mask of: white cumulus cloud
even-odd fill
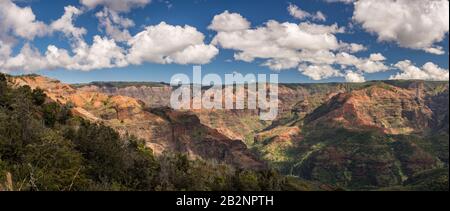
[[[379,53],[375,54],[371,54],[369,58],[359,58],[353,55],[349,54],[345,52],[343,52],[336,55],[336,63],[344,67],[344,68],[348,68],[350,66],[354,66],[358,71],[366,73],[374,73],[386,71],[389,69],[383,62],[385,58],[384,57],[383,55]]]
[[[342,73],[338,70],[334,68],[329,65],[310,65],[304,68],[305,69],[301,68],[299,69],[303,74],[309,77],[314,80],[320,80],[329,78],[334,77],[341,77],[342,75]]]
[[[355,8],[353,18],[356,22],[360,23],[365,30],[378,36],[378,41],[392,41],[397,43],[402,47],[424,50],[429,53],[439,54],[443,54],[443,49],[435,44],[444,39],[449,30],[449,0],[360,0],[355,2]]]
[[[37,36],[43,36],[49,33],[48,26],[44,23],[40,21],[37,21],[35,15],[30,7],[25,7],[23,8],[19,7],[10,0],[0,0],[0,39],[12,39],[11,36],[16,36],[30,40],[34,39]]]
[[[131,34],[128,30],[128,28],[133,27],[135,24],[133,20],[124,17],[120,15],[116,12],[108,9],[109,8],[104,8],[103,10],[95,14],[98,19],[101,27],[105,29],[106,34],[108,35],[116,41],[121,42],[126,42],[132,38]]]
[[[95,7],[102,6],[103,10],[96,13],[96,16],[99,22],[100,29],[104,31],[108,36],[116,41],[121,42],[126,42],[132,38],[128,28],[132,27],[135,25],[134,21],[121,15],[121,13],[128,13],[131,9],[145,6],[151,3],[151,0],[80,0],[80,3],[90,9],[97,8]]]
[[[318,21],[326,21],[326,16],[320,11],[318,11],[314,14],[312,14],[308,12],[303,10],[296,5],[290,3],[287,9],[290,15],[295,18],[301,20],[310,19]]]
[[[369,58],[359,58],[350,54],[361,51],[366,50],[365,46],[354,43],[345,43],[337,38],[335,34],[344,33],[345,29],[336,24],[328,25],[324,25],[307,22],[303,22],[298,24],[286,22],[282,23],[274,20],[267,21],[264,25],[254,28],[251,25],[241,14],[226,12],[216,15],[211,25],[218,25],[216,20],[221,20],[219,25],[227,27],[209,27],[215,29],[217,33],[213,39],[212,44],[225,49],[235,50],[234,59],[247,62],[253,62],[258,59],[263,60],[262,65],[268,67],[273,70],[279,71],[287,69],[298,69],[303,74],[315,80],[320,80],[332,77],[340,77],[344,76],[343,70],[336,68],[341,66],[347,69],[352,69],[364,73],[373,73],[387,70],[388,68],[384,63],[384,57],[380,54],[374,54]],[[236,27],[237,23],[245,23]],[[234,23],[226,23],[231,20]]]
[[[163,22],[158,25],[153,26],[149,26],[143,31],[134,36],[128,43],[131,47],[128,56],[128,60],[133,64],[141,64],[144,62],[150,62],[162,64],[168,64],[172,63],[183,64],[202,64],[209,63],[219,52],[217,48],[212,45],[205,45],[204,40],[205,36],[195,28],[190,26],[173,26]]]
[[[84,28],[79,27],[75,27],[73,23],[75,20],[75,18],[83,13],[81,10],[73,6],[66,6],[64,15],[59,19],[51,23],[50,28],[54,31],[58,31],[62,32],[65,36],[70,37],[77,39],[78,40],[83,38],[81,37],[87,33],[86,29]]]
[[[16,70],[18,69],[30,72],[47,68],[48,67],[45,58],[43,58],[38,50],[39,49],[33,48],[30,44],[26,43],[22,48],[20,52],[16,55],[12,57],[8,57],[5,61],[4,59],[3,65],[0,65],[0,70]]]
[[[361,73],[353,72],[354,71],[349,71],[345,74],[345,78],[346,82],[355,83],[362,83],[366,81],[364,77]]]
[[[405,60],[399,62],[394,66],[400,70],[399,73],[390,77],[390,79],[395,80],[420,80],[443,81],[449,81],[449,70],[441,68],[435,64],[431,62],[429,62],[422,66],[421,68],[416,66],[409,60]]]
[[[31,9],[27,7],[23,8],[19,7],[10,0],[0,0],[0,71],[7,72],[19,70],[30,72],[41,70],[63,69],[87,71],[98,69],[124,67],[130,64],[140,64],[146,62],[166,64],[204,64],[210,62],[220,51],[213,45],[204,44],[205,36],[195,28],[190,26],[172,26],[163,22],[159,25],[149,26],[143,31],[132,37],[127,29],[135,25],[134,21],[123,16],[120,12],[125,12],[134,7],[143,6],[151,1],[83,1],[85,5],[92,8],[102,4],[104,8],[95,14],[108,37],[104,37],[97,35],[93,36],[92,43],[86,42],[84,36],[87,32],[85,28],[74,26],[75,19],[84,13],[84,10],[73,6],[66,6],[62,16],[48,25],[37,20]],[[50,35],[55,32],[60,32],[69,39],[70,49],[61,48],[55,45],[49,45],[43,53],[29,42],[36,36]],[[28,40],[17,53],[13,54],[17,38]],[[116,43],[121,41],[123,46]]]
[[[49,70],[61,68],[66,69],[88,71],[96,69],[119,67],[123,67],[127,65],[126,55],[123,49],[116,45],[116,43],[112,40],[98,36],[94,36],[93,44],[89,45],[82,41],[76,43],[72,53],[64,49],[60,49],[53,45],[48,46],[47,50],[43,56],[38,49],[34,48],[29,44],[25,44],[22,48],[19,54],[5,59],[3,64],[0,63],[0,70],[5,71],[23,70],[29,72],[40,70]]]
[[[250,22],[239,14],[235,13],[229,13],[229,11],[225,11],[225,12],[219,15],[216,15],[213,19],[212,23],[210,24],[208,28],[215,31],[222,31],[226,32],[239,31],[244,30],[250,28]]]
[[[355,43],[348,43],[350,44],[344,43],[341,48],[342,48],[342,51],[346,52],[355,53],[363,51],[366,51],[367,49],[368,48],[363,45]]]
[[[10,44],[6,43],[1,40],[0,41],[0,61],[5,59],[5,58],[9,57],[12,51],[12,46]]]

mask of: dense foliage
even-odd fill
[[[63,106],[48,99],[42,90],[32,90],[26,86],[15,89],[8,87],[6,76],[0,75],[0,190],[66,191],[89,190],[170,190],[272,190],[295,189],[299,186],[298,181],[282,177],[276,172],[270,170],[259,172],[235,169],[229,166],[208,161],[191,161],[184,155],[170,154],[155,159],[150,149],[144,147],[144,143],[132,137],[121,137],[112,129],[103,125],[93,124],[71,115],[69,106]]]
[[[433,190],[448,191],[448,134],[436,134],[430,137],[425,137],[413,135],[387,135],[372,131],[350,131],[346,129],[333,129],[329,130],[311,131],[305,132],[305,137],[302,143],[294,150],[294,155],[301,155],[300,162],[287,164],[292,173],[306,179],[318,181],[328,184],[333,184],[353,190],[375,190],[381,187],[403,187],[399,190]],[[426,172],[440,172],[435,180],[431,175],[438,175]]]

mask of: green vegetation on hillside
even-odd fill
[[[411,188],[410,181],[418,175],[430,171],[443,168],[448,168],[448,134],[442,134],[431,137],[423,137],[412,135],[385,135],[375,131],[367,131],[359,132],[342,129],[326,129],[322,130],[311,130],[305,134],[304,140],[297,147],[291,158],[292,162],[285,163],[285,171],[290,166],[291,172],[287,172],[305,179],[319,181],[326,184],[332,184],[350,189],[359,189],[372,190],[382,187],[388,187],[405,185]],[[444,183],[446,177],[448,191],[448,170],[446,175],[441,174],[440,184]],[[426,189],[424,181],[421,187]]]

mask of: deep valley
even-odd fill
[[[22,76],[5,76],[6,84],[1,90],[28,87],[32,90],[42,90],[46,97],[44,105],[52,102],[69,109],[73,116],[91,124],[112,128],[121,137],[133,137],[143,141],[143,147],[150,150],[157,160],[169,154],[184,154],[188,160],[222,164],[239,171],[266,171],[272,169],[284,177],[284,190],[448,190],[449,132],[449,82],[399,81],[376,81],[361,83],[301,84],[279,84],[279,116],[275,121],[260,121],[256,110],[174,110],[170,108],[170,95],[173,88],[164,83],[104,82],[71,85],[37,75]],[[8,167],[14,162],[8,163],[14,153],[0,151],[0,165],[1,172],[7,172],[25,181],[29,180],[22,170]],[[1,112],[10,112],[8,105],[0,97]],[[12,144],[10,137],[0,133],[0,142]],[[0,123],[8,118],[0,116]],[[161,189],[171,189],[160,184]],[[35,115],[43,116],[38,110]],[[231,188],[221,187],[226,190]]]

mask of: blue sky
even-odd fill
[[[305,23],[326,26],[330,26],[336,23],[340,27],[345,27],[345,33],[331,33],[339,42],[360,44],[367,49],[361,51],[348,53],[362,60],[376,53],[382,54],[385,60],[381,61],[388,69],[378,70],[373,73],[353,67],[351,71],[364,77],[364,80],[374,80],[387,79],[396,74],[409,72],[408,67],[414,67],[428,75],[427,68],[421,67],[427,63],[431,63],[442,72],[444,76],[443,80],[448,80],[448,20],[444,25],[444,32],[443,39],[436,39],[427,47],[439,47],[441,55],[426,52],[423,46],[417,48],[414,43],[401,43],[409,40],[403,37],[416,35],[401,33],[398,39],[380,39],[382,30],[363,26],[371,23],[369,19],[364,17],[356,21],[354,17],[355,7],[354,3],[330,3],[324,0],[293,0],[289,1],[275,0],[154,0],[147,4],[131,7],[129,11],[117,11],[121,17],[131,19],[135,25],[127,28],[131,37],[145,30],[147,26],[155,26],[163,22],[171,26],[182,26],[189,25],[205,36],[204,45],[210,45],[214,38],[220,32],[208,28],[215,16],[227,11],[232,14],[238,14],[252,24],[249,30],[259,27],[266,27],[266,23],[270,20],[274,20],[280,23],[289,23],[296,24]],[[94,68],[87,71],[80,71],[75,68],[55,67],[50,70],[45,68],[31,71],[24,71],[20,69],[20,65],[15,69],[0,67],[2,71],[12,74],[20,74],[33,72],[61,80],[68,83],[81,83],[95,81],[163,81],[168,82],[175,73],[191,73],[193,64],[179,64],[180,62],[161,64],[147,59],[138,63],[125,65],[120,67]],[[341,73],[330,76],[324,76],[317,80],[313,80],[310,74],[302,72],[307,66],[316,65],[323,67],[324,64],[313,64],[309,62],[302,62],[294,67],[281,70],[262,65],[277,54],[266,58],[255,57],[251,62],[235,59],[234,55],[242,50],[226,48],[216,43],[218,53],[206,63],[202,65],[204,73],[217,73],[221,75],[234,72],[247,73],[279,73],[280,81],[286,83],[341,82],[346,80],[347,68],[336,64],[330,65]],[[93,37],[97,35],[107,38],[112,38],[99,23],[96,14],[109,5],[99,4],[95,7],[87,8],[77,0],[56,1],[52,0],[23,0],[12,2],[19,8],[31,8],[36,20],[48,25],[57,20],[64,14],[64,7],[71,5],[84,11],[74,19],[73,26],[85,28],[86,32],[82,38],[88,46],[93,44]],[[15,34],[12,29],[6,34],[15,40],[9,57],[14,57],[20,53],[25,44],[30,45],[44,55],[49,45],[53,45],[61,49],[73,50],[72,40],[62,33],[56,32],[42,36],[36,36],[31,39],[26,39]],[[287,10],[290,5],[295,6],[297,10],[311,14],[310,18],[303,18],[295,17]],[[317,20],[312,17],[318,10],[326,16],[326,20]],[[126,42],[117,42],[117,45],[125,51],[129,49]],[[400,61],[411,60],[407,66],[395,67]],[[341,50],[334,49],[330,51],[337,55]],[[427,78],[416,78],[435,80],[437,76]],[[448,1],[446,13],[448,19]],[[406,25],[410,21],[405,17]],[[389,10],[389,5],[382,9]]]

